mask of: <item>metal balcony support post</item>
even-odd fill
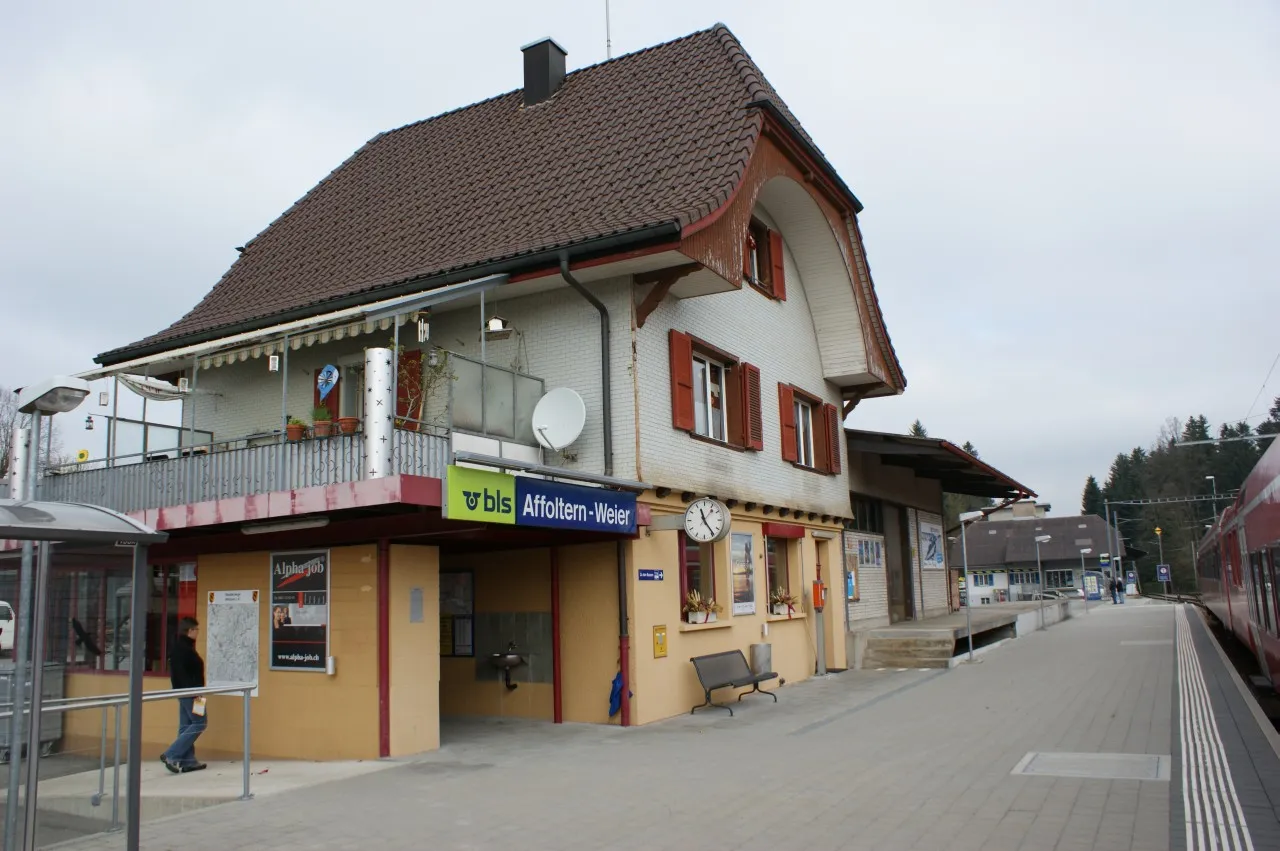
[[[9,720],[9,745],[10,757],[7,801],[14,802],[13,806],[6,806],[3,847],[9,849],[17,848],[17,827],[19,790],[21,781],[22,737],[22,725],[26,676],[27,648],[31,631],[30,620],[32,608],[29,602],[32,587],[33,543],[23,542],[20,570],[20,585],[16,619],[15,641],[12,652],[13,662],[11,685],[11,702],[13,714]],[[12,495],[16,499],[32,499],[31,486],[35,464],[33,447],[38,443],[40,418],[36,415],[32,420],[33,429],[15,428],[12,459],[13,471],[11,478]],[[35,441],[31,438],[34,429]]]
[[[287,391],[289,338],[287,334],[283,338],[281,361],[282,386],[281,405],[282,418],[281,423],[280,442],[281,450],[278,465],[278,471],[279,481],[276,490],[287,490],[285,482],[287,463],[287,430],[289,418],[287,404]]]
[[[121,749],[121,721],[120,704],[115,704],[114,709],[115,713],[114,724],[114,751],[113,774],[113,792],[111,830],[116,830],[119,826],[119,800]]]
[[[47,629],[46,612],[48,605],[51,542],[41,541],[38,546],[36,581],[31,623],[33,627],[31,637],[31,694],[29,699],[30,719],[28,723],[27,766],[24,836],[23,849],[36,849],[36,844],[39,771],[41,756],[41,710]]]

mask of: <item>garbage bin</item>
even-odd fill
[[[42,698],[44,702],[63,699],[65,692],[65,663],[45,663],[42,686]],[[50,713],[42,713],[40,742],[42,755],[49,755],[63,736],[64,712]],[[0,660],[0,703],[9,708],[14,704],[14,665],[12,659]],[[11,744],[9,740],[10,728],[9,719],[0,719],[0,764],[7,764],[10,758]],[[31,675],[27,674],[27,694],[31,688]],[[29,728],[28,723],[23,723],[24,737]]]

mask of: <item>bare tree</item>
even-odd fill
[[[25,417],[18,411],[16,392],[0,384],[0,479],[8,475],[14,429]],[[54,429],[52,437],[52,454],[47,466],[56,467],[69,463],[69,459],[65,457],[60,436],[51,418],[45,418],[44,427]],[[48,432],[45,432],[41,440],[40,452],[41,464],[45,465],[44,453],[48,450]]]

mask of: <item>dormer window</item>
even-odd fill
[[[765,295],[778,300],[785,300],[785,268],[783,244],[780,233],[770,229],[758,219],[753,218],[749,225],[744,246],[744,263],[743,276],[745,281]]]

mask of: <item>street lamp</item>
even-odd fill
[[[1213,493],[1213,501],[1212,501],[1215,520],[1217,520],[1216,497],[1216,477],[1213,475],[1208,475],[1204,478],[1211,481]]]
[[[1080,548],[1082,572],[1081,577],[1081,588],[1084,599],[1084,603],[1086,614],[1088,613],[1088,602],[1089,596],[1086,581],[1086,575],[1085,556],[1092,553],[1092,548]]]
[[[11,804],[5,808],[4,848],[35,848],[40,750],[40,708],[42,696],[46,630],[45,626],[50,552],[48,542],[41,542],[36,577],[32,577],[33,547],[29,540],[23,543],[17,619],[13,655],[11,715],[9,729],[10,759],[7,800]],[[34,500],[39,479],[39,446],[43,417],[74,410],[90,394],[89,384],[81,378],[54,376],[25,387],[18,393],[17,406],[20,413],[31,415],[31,437],[26,468],[13,470],[15,480],[26,478],[21,492],[26,500]],[[24,840],[20,847],[16,840],[22,747],[23,684],[28,682],[26,668],[29,660],[38,660],[32,667],[30,678],[30,721],[28,733]],[[15,439],[21,433],[15,425]]]
[[[958,518],[961,524],[962,549],[966,595],[965,609],[966,613],[966,630],[968,638],[968,658],[971,663],[974,657],[973,639],[971,625],[971,612],[973,596],[973,589],[971,585],[967,557],[967,527],[970,523],[978,520],[985,516],[983,511],[973,511],[960,514]]]
[[[1044,614],[1045,585],[1040,550],[1040,544],[1049,542],[1052,535],[1044,534],[1035,537],[1037,567],[1039,575],[1039,582],[1041,591],[1040,596],[1040,630],[1045,629]]]
[[[1162,529],[1157,526],[1154,530],[1158,540],[1159,556],[1159,562],[1157,566],[1158,571],[1161,566],[1165,566],[1165,562],[1163,556],[1163,546]],[[1169,591],[1169,581],[1161,581],[1164,588],[1164,592],[1167,598]],[[1171,575],[1171,568],[1166,571]]]

